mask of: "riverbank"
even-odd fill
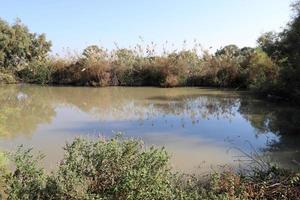
[[[276,79],[278,74],[278,70],[276,65],[263,51],[258,48],[243,48],[241,49],[234,45],[228,45],[214,54],[210,54],[206,52],[200,52],[196,50],[184,50],[166,53],[162,55],[157,54],[154,49],[150,50],[146,48],[139,51],[132,49],[117,49],[109,52],[97,46],[93,45],[86,48],[81,55],[74,57],[71,56],[66,58],[54,57],[47,60],[32,63],[17,70],[6,70],[3,74],[7,76],[14,76],[16,80],[27,83],[63,85],[84,86],[147,86],[168,87],[191,86],[197,86],[246,89],[264,92],[271,86]],[[152,52],[150,55],[145,52]],[[5,83],[6,78],[2,78]]]
[[[142,43],[129,48],[120,48],[116,45],[115,49],[109,50],[103,47],[95,45],[88,46],[81,53],[66,53],[67,56],[53,56],[49,55],[51,44],[46,38],[44,34],[31,33],[27,27],[19,21],[11,25],[0,19],[0,25],[3,29],[4,39],[5,44],[0,51],[0,82],[7,83],[21,82],[48,85],[93,86],[97,87],[110,86],[145,86],[168,87],[197,86],[245,89],[265,96],[285,98],[289,101],[299,102],[299,80],[296,56],[289,56],[290,52],[285,52],[283,47],[277,50],[278,45],[272,43],[270,35],[266,34],[259,38],[257,47],[240,47],[230,44],[219,49],[213,53],[202,48],[196,41],[191,48],[169,49],[162,48],[162,52],[155,43],[146,44]],[[276,52],[282,51],[283,55],[278,56]],[[280,42],[280,33],[276,41]]]
[[[259,159],[251,161],[251,166],[247,171],[234,172],[229,169],[219,173],[213,173],[203,177],[190,174],[180,174],[172,172],[170,165],[170,156],[164,148],[145,148],[140,140],[117,138],[110,139],[101,139],[95,140],[77,139],[66,145],[63,159],[53,173],[46,173],[44,169],[39,166],[40,156],[35,157],[30,150],[20,148],[17,152],[11,155],[11,162],[16,166],[16,170],[3,172],[4,190],[9,199],[114,199],[228,199],[300,199],[300,174],[277,168]]]
[[[281,93],[277,90],[279,86],[277,82],[279,70],[278,66],[259,48],[244,48],[240,49],[234,45],[228,45],[214,54],[209,54],[203,51],[201,56],[195,51],[190,50],[180,51],[171,54],[159,55],[144,55],[148,50],[137,52],[132,49],[120,49],[107,52],[97,46],[90,46],[85,49],[82,54],[76,57],[60,58],[61,57],[50,58],[41,62],[33,63],[29,66],[16,71],[10,70],[3,70],[0,73],[0,83],[8,84],[13,83],[22,83],[55,86],[77,86],[100,87],[116,86],[139,87],[148,87],[150,86],[168,88],[177,87],[206,87],[239,90],[246,90],[267,99],[282,101],[296,102],[297,100]]]

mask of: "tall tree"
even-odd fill
[[[37,60],[40,61],[46,58],[47,54],[50,50],[51,46],[51,42],[46,40],[45,34],[38,34],[30,32],[28,28],[17,19],[13,25],[9,25],[5,20],[0,19],[0,68],[3,68],[12,70],[17,71],[22,69],[29,65],[32,62]]]

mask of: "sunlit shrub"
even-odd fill
[[[6,191],[9,199],[176,199],[181,196],[193,195],[185,193],[183,190],[176,190],[174,185],[176,176],[170,172],[169,161],[169,156],[164,149],[155,148],[145,149],[141,141],[135,140],[123,140],[117,139],[91,141],[89,140],[77,139],[70,144],[66,145],[65,149],[66,153],[57,171],[47,176],[42,169],[38,167],[38,157],[33,157],[31,151],[19,149],[13,158],[17,169],[6,177]]]
[[[199,67],[193,70],[192,75],[190,81],[192,85],[196,85],[224,87],[238,87],[240,83],[240,71],[241,73],[240,64],[238,58],[227,52],[223,54],[212,55],[206,52],[205,52],[201,61],[199,64]]]
[[[0,68],[9,69],[14,71],[18,71],[24,68],[34,60],[43,60],[47,55],[49,51],[51,46],[51,42],[47,41],[44,34],[38,34],[30,32],[28,28],[18,19],[12,24],[8,24],[8,23],[1,19],[0,20],[1,40],[0,55]]]
[[[0,84],[8,84],[15,83],[17,82],[15,76],[11,72],[3,70],[2,72],[0,69]]]
[[[38,166],[38,162],[41,158],[41,156],[34,157],[31,153],[31,149],[26,150],[19,148],[17,152],[13,155],[12,160],[15,165],[15,169],[13,173],[7,173],[5,176],[5,191],[7,198],[12,200],[23,199],[41,199],[43,196],[43,189],[45,188],[45,184],[46,176],[43,169]]]
[[[271,59],[268,55],[261,50],[257,49],[251,58],[249,64],[247,75],[248,75],[247,84],[250,89],[261,92],[268,93],[266,92],[272,93],[276,88],[278,83],[277,83],[279,76],[279,68]]]
[[[192,52],[184,51],[186,52],[181,52],[177,54],[170,54],[165,62],[165,66],[164,67],[163,65],[161,70],[163,75],[164,75],[164,79],[162,83],[161,84],[162,86],[171,87],[178,86],[182,86],[186,85],[187,80],[190,69],[196,65],[197,65],[197,56],[191,53]]]
[[[219,50],[213,55],[205,51],[203,55],[198,67],[194,68],[189,77],[188,83],[191,85],[198,85],[224,87],[246,88],[261,92],[266,92],[275,87],[275,83],[278,78],[278,67],[261,49],[245,48],[240,49],[232,44]]]
[[[277,168],[268,164],[266,168],[258,167],[252,167],[249,173],[239,173],[229,170],[218,173],[214,173],[205,177],[198,177],[193,175],[174,173],[170,167],[169,162],[169,154],[162,148],[145,148],[141,141],[133,139],[125,139],[118,137],[111,139],[100,139],[96,140],[76,139],[71,143],[65,146],[65,154],[63,159],[60,163],[57,170],[47,174],[43,169],[38,166],[41,156],[34,156],[30,149],[26,150],[20,147],[12,157],[12,161],[16,164],[14,171],[5,173],[5,182],[4,187],[6,196],[11,200],[24,199],[114,199],[120,200],[125,199],[165,199],[169,200],[178,199],[229,199],[298,199],[300,192],[300,178],[299,174]]]
[[[135,69],[138,64],[141,65],[141,63],[138,56],[133,50],[123,48],[125,49],[118,49],[112,52],[112,58],[113,56],[112,65],[112,69],[116,79],[117,80],[112,82],[116,83],[113,85],[123,85],[132,86],[140,82],[134,79],[139,77],[135,77],[135,73],[137,69]]]

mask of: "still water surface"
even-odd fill
[[[202,88],[171,88],[171,89],[144,87],[137,88],[121,87],[95,88],[81,87],[45,87],[30,85],[0,86],[0,148],[6,150],[12,150],[23,143],[26,147],[32,147],[37,151],[43,152],[46,156],[45,163],[46,167],[52,169],[62,157],[62,148],[66,141],[71,141],[73,137],[82,136],[93,139],[103,135],[109,137],[120,131],[124,133],[125,137],[135,137],[143,139],[146,145],[165,146],[172,156],[172,165],[176,170],[191,171],[204,171],[224,164],[236,166],[240,163],[235,161],[240,153],[239,149],[247,152],[256,151],[267,155],[275,162],[285,167],[298,167],[300,162],[300,136],[300,112],[299,108],[262,101],[244,92]]]

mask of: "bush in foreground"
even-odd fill
[[[299,199],[300,195],[300,175],[270,166],[266,169],[259,168],[253,169],[249,175],[236,173],[229,171],[211,174],[205,179],[190,175],[181,175],[173,172],[169,165],[169,154],[162,148],[144,148],[142,142],[138,140],[130,139],[125,140],[120,138],[116,138],[108,140],[98,140],[94,141],[83,139],[76,139],[71,143],[66,145],[64,158],[59,164],[58,169],[49,174],[45,173],[44,169],[38,166],[41,156],[34,157],[30,150],[19,149],[12,157],[15,165],[15,171],[4,174],[5,188],[5,194],[8,199],[117,199],[142,199],[144,200],[151,199],[229,199]]]
[[[176,199],[179,197],[192,197],[194,194],[189,194],[179,188],[176,187],[176,175],[172,173],[168,164],[169,160],[169,156],[165,150],[156,148],[144,149],[141,142],[137,140],[123,140],[115,138],[110,140],[101,140],[93,141],[81,139],[77,139],[72,143],[66,145],[64,158],[59,165],[58,170],[48,175],[38,165],[39,157],[33,157],[30,150],[25,150],[19,149],[13,157],[16,167],[15,171],[6,175],[5,179],[7,184],[6,191],[9,199]]]

